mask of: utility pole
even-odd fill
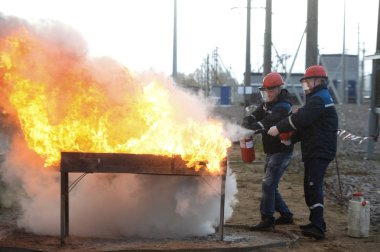
[[[209,61],[209,54],[207,55],[206,64],[206,97],[208,97],[210,93],[210,81],[209,74],[210,76]]]
[[[360,84],[360,91],[359,89],[360,98],[361,104],[362,102],[363,96],[364,82],[365,74],[365,70],[364,66],[365,66],[364,62],[365,50],[364,44],[363,42],[362,57],[363,57],[361,63],[361,67]]]
[[[371,100],[369,118],[369,135],[370,137],[368,142],[367,151],[367,155],[369,159],[373,159],[374,155],[374,144],[375,140],[379,135],[379,130],[380,124],[379,126],[380,108],[380,5],[379,3],[378,16],[377,36],[376,53],[372,65],[371,96]]]
[[[251,73],[250,54],[250,33],[251,13],[251,0],[247,0],[247,22],[246,41],[246,62],[245,66],[244,85],[244,105],[245,107],[248,106],[248,101],[246,92],[246,88],[251,85]]]
[[[218,48],[215,48],[214,52],[213,50],[213,85],[217,85],[221,83],[219,83],[218,70],[219,66],[218,65]]]
[[[271,47],[272,43],[271,39],[272,21],[272,0],[266,0],[266,15],[265,24],[264,45],[264,59],[263,76],[264,76],[271,72]]]
[[[358,106],[361,105],[362,101],[362,94],[361,89],[362,91],[361,85],[362,83],[360,78],[360,74],[359,74],[362,69],[363,66],[360,63],[360,27],[358,23],[358,46],[357,57],[358,71],[356,89],[356,103]]]
[[[344,17],[343,24],[343,42],[342,61],[342,74],[341,93],[341,97],[344,99],[342,99],[347,105],[348,101],[348,86],[346,82],[346,63],[345,50],[346,52],[345,43],[345,25],[346,17],[345,19],[346,11],[346,0],[344,0],[344,9],[343,7],[344,12],[343,19]]]
[[[177,0],[174,0],[174,23],[173,40],[173,61],[172,78],[175,80],[173,81],[177,81]]]
[[[307,8],[307,12],[306,43],[306,53],[305,68],[307,68],[312,65],[317,65],[318,63],[318,8],[318,0],[308,0]]]

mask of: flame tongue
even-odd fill
[[[207,169],[213,173],[219,172],[219,162],[226,156],[226,150],[230,145],[230,141],[223,136],[223,131],[221,122],[208,120],[207,116],[191,116],[179,97],[192,102],[193,110],[197,98],[185,94],[162,80],[154,80],[149,83],[139,83],[129,74],[128,70],[120,66],[116,62],[106,59],[89,61],[70,48],[62,48],[61,44],[48,39],[44,39],[25,31],[20,31],[0,40],[0,74],[2,78],[0,85],[5,94],[0,105],[16,116],[29,146],[44,159],[46,168],[58,164],[61,151],[66,151],[134,153],[139,154],[143,153],[167,155],[181,155],[188,163],[189,167],[199,168],[199,161],[207,161]]]

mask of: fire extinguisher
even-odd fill
[[[255,140],[254,140],[252,135],[248,137],[246,137],[240,140],[241,156],[243,162],[248,163],[252,163],[255,159],[255,152],[254,150]]]
[[[352,237],[369,237],[370,219],[370,205],[369,201],[365,200],[363,194],[360,192],[355,192],[352,196],[352,200],[349,200],[348,211],[348,227],[347,234]]]

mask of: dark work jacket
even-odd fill
[[[259,105],[256,110],[252,112],[251,116],[254,118],[254,122],[247,127],[248,128],[255,131],[261,130],[266,131],[262,133],[262,138],[264,153],[271,154],[281,152],[289,152],[293,151],[293,145],[287,146],[282,144],[278,136],[274,137],[271,136],[266,133],[269,128],[274,125],[282,119],[288,117],[291,112],[292,105],[288,98],[288,92],[286,89],[282,89],[277,99],[277,101],[273,102],[264,102]]]
[[[319,86],[315,87],[312,93],[307,95],[305,105],[286,119],[280,121],[276,126],[280,132],[286,132],[296,130],[296,134],[292,135],[292,142],[301,141],[302,161],[313,158],[321,158],[329,160],[333,160],[336,154],[337,148],[338,117],[333,100],[327,88],[326,84],[320,84]]]

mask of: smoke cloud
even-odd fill
[[[81,236],[106,237],[132,236],[153,237],[178,237],[210,234],[215,232],[214,228],[219,224],[221,178],[217,176],[189,177],[124,174],[87,174],[70,193],[70,234]],[[152,73],[133,73],[112,59],[106,57],[92,59],[87,56],[87,44],[76,31],[57,22],[45,21],[32,25],[18,18],[0,16],[1,27],[0,40],[17,30],[24,29],[40,38],[42,43],[57,45],[61,50],[50,50],[51,59],[56,59],[44,68],[49,74],[42,77],[37,76],[39,68],[27,69],[26,75],[32,80],[48,83],[48,88],[52,89],[51,95],[60,102],[58,108],[53,108],[47,113],[52,113],[57,121],[67,112],[65,105],[74,93],[60,93],[52,92],[60,85],[59,90],[64,91],[68,83],[57,81],[67,73],[68,68],[86,69],[93,84],[108,96],[113,104],[136,103],[135,94],[141,92],[142,87],[141,83],[160,83],[170,94],[169,105],[175,108],[175,121],[182,122],[191,118],[195,121],[207,123],[213,106],[203,97],[189,94],[174,84],[171,79]],[[36,234],[58,235],[60,231],[60,175],[58,167],[44,167],[45,157],[39,155],[29,147],[22,132],[18,116],[7,96],[11,87],[0,83],[0,86],[4,91],[1,95],[0,107],[5,112],[1,115],[3,126],[1,134],[8,136],[1,139],[1,148],[4,159],[1,164],[1,179],[6,184],[1,194],[1,205],[20,209],[17,221],[19,227]],[[226,187],[225,220],[229,219],[232,215],[236,200],[237,187],[235,174],[228,168]],[[226,134],[232,139],[240,137],[236,126],[228,126]],[[30,62],[47,61],[37,50],[30,54]],[[126,110],[120,117],[134,116],[133,111]],[[70,174],[70,184],[80,175]],[[132,130],[140,130],[134,125],[124,125]],[[5,76],[0,72],[1,82]],[[85,108],[91,112],[93,108]]]
[[[225,133],[228,138],[232,140],[230,141],[239,141],[239,140],[252,135],[254,132],[255,131],[244,128],[239,125],[232,123],[228,122],[224,124],[225,132]]]

